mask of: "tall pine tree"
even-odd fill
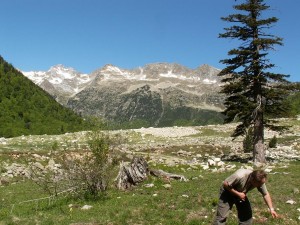
[[[277,17],[263,18],[263,14],[271,7],[266,5],[264,0],[245,0],[243,4],[233,5],[238,14],[233,14],[221,19],[233,24],[230,28],[225,28],[225,32],[219,35],[220,38],[227,38],[239,40],[241,43],[239,47],[233,49],[228,52],[229,59],[219,61],[227,66],[219,73],[224,83],[222,91],[227,97],[225,101],[225,109],[224,113],[226,117],[225,122],[240,121],[232,136],[237,137],[246,134],[248,128],[253,128],[253,157],[254,163],[265,163],[264,134],[264,128],[268,127],[273,130],[279,130],[284,128],[277,125],[272,118],[279,117],[288,110],[282,103],[288,93],[286,87],[288,75],[281,74],[270,72],[274,66],[267,57],[270,50],[274,50],[274,46],[278,45],[282,45],[282,39],[267,32],[278,20]]]

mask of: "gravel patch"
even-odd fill
[[[192,127],[172,127],[156,128],[150,127],[150,128],[132,129],[136,132],[138,132],[145,135],[148,134],[155,136],[162,137],[180,137],[192,135],[196,134],[201,133],[201,131]]]

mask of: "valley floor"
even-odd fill
[[[169,224],[210,224],[214,216],[218,195],[218,190],[222,180],[236,169],[242,167],[252,167],[251,154],[244,154],[242,150],[241,139],[232,141],[230,135],[236,124],[195,127],[145,128],[130,130],[110,131],[109,134],[113,141],[111,152],[116,156],[117,162],[129,161],[135,156],[144,156],[151,168],[160,169],[172,173],[180,174],[189,179],[186,183],[175,180],[164,180],[150,176],[146,181],[129,191],[120,191],[115,188],[114,182],[118,169],[118,162],[106,194],[96,201],[62,195],[50,197],[41,187],[27,177],[29,163],[39,163],[44,168],[51,166],[59,168],[62,153],[80,154],[87,151],[88,131],[62,135],[25,136],[8,139],[0,138],[0,152],[1,156],[0,165],[1,178],[0,195],[0,224]],[[300,196],[299,192],[300,169],[300,120],[282,120],[281,123],[293,125],[292,129],[283,134],[278,134],[270,131],[266,131],[266,144],[275,134],[278,139],[277,148],[267,149],[267,154],[269,161],[265,168],[269,172],[268,189],[272,194],[275,206],[281,216],[277,221],[271,218],[266,207],[258,193],[252,191],[250,195],[254,210],[255,224],[298,224],[300,219]],[[228,224],[236,224],[236,218],[233,212]]]

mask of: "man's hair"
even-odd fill
[[[267,173],[265,171],[261,170],[256,170],[252,172],[251,176],[253,180],[260,182],[265,178],[267,178]]]

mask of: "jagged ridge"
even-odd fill
[[[104,118],[119,123],[124,123],[138,120],[143,121],[144,126],[165,126],[184,123],[199,125],[203,125],[209,123],[220,122],[222,119],[219,112],[223,109],[223,98],[218,92],[220,83],[217,74],[221,71],[208,65],[203,65],[195,69],[191,69],[178,64],[160,63],[154,63],[130,70],[126,69],[122,69],[110,64],[106,65],[99,69],[88,75],[80,73],[71,68],[67,68],[61,65],[54,66],[46,72],[24,72],[24,74],[45,90],[49,92],[57,101],[71,108],[75,111],[83,115],[91,115]]]

